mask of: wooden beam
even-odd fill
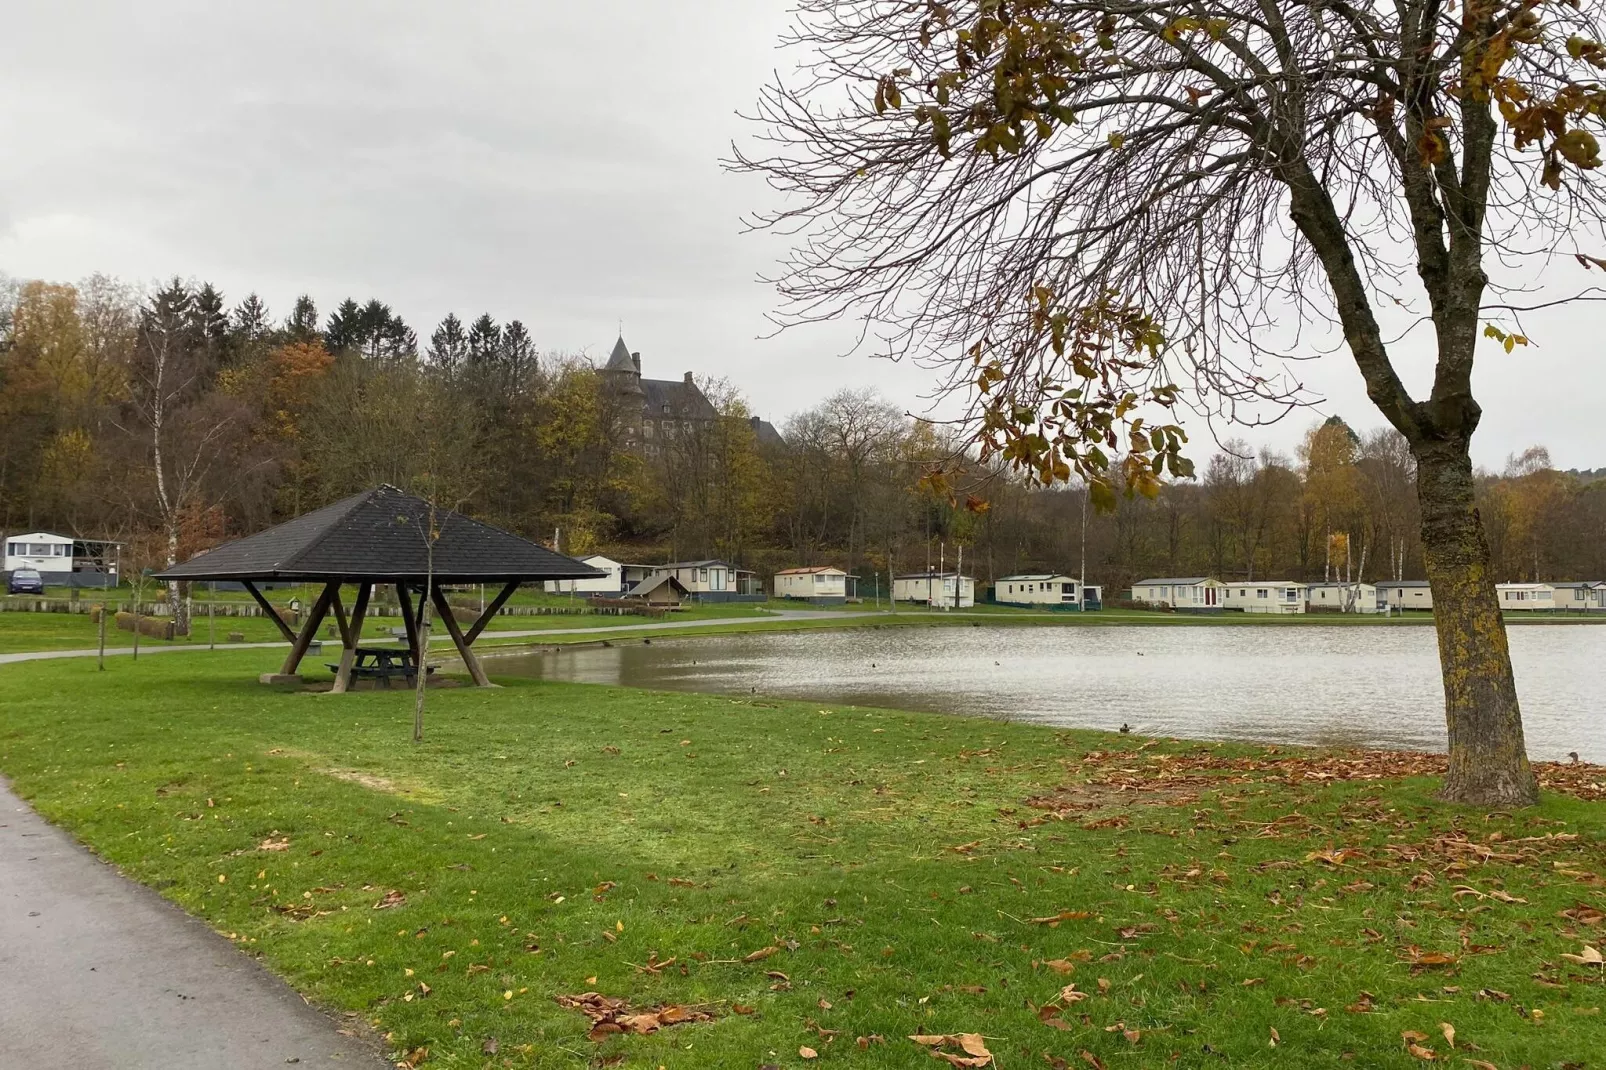
[[[368,582],[358,584],[358,595],[350,617],[339,669],[332,689],[332,693],[345,693],[350,689],[351,674],[356,656],[356,649],[361,640],[362,629],[373,585]]]
[[[422,665],[426,652],[419,651],[419,632],[418,621],[411,599],[411,594],[406,583],[399,581],[395,585],[403,621],[408,647],[413,654],[416,664]]]
[[[519,586],[519,581],[509,581],[502,590],[472,625],[464,637],[466,643],[471,646],[484,629]]]
[[[313,605],[300,634],[295,640],[281,670],[281,675],[288,676],[295,674],[329,608],[331,600],[338,598],[338,584],[332,582],[327,584]]]
[[[244,587],[255,600],[269,618],[274,622],[285,639],[293,644],[297,641],[297,636],[276,610],[251,581],[242,581]]]
[[[434,604],[442,619],[442,623],[450,635],[475,684],[481,687],[492,686],[468,644],[447,600],[443,589],[437,584],[432,587],[431,594]],[[418,672],[427,672],[427,667],[421,664],[418,668]]]
[[[339,585],[337,582],[332,602],[332,607],[335,615],[342,646],[353,646],[349,639],[349,627],[347,617],[339,591]]]

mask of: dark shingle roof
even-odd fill
[[[631,353],[621,334],[612,350],[604,370],[633,372],[637,370]]]
[[[750,421],[753,428],[758,445],[762,447],[773,447],[786,445],[786,440],[773,424],[754,415]]]
[[[428,502],[389,486],[379,486],[258,533],[218,547],[161,573],[158,578],[188,580],[319,580],[422,581],[429,572],[424,532],[429,513]],[[597,578],[605,573],[498,528],[446,509],[436,513],[437,540],[434,546],[434,576],[443,583],[464,582]]]
[[[644,414],[649,419],[661,418],[666,415],[679,419],[710,420],[716,418],[717,413],[704,394],[692,383],[681,381],[642,379],[641,384],[644,396]]]

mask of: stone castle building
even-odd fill
[[[694,381],[692,372],[686,371],[681,381],[643,378],[641,353],[632,352],[620,335],[601,373],[606,388],[619,399],[625,415],[625,434],[628,445],[648,457],[657,457],[680,436],[686,435],[714,420],[719,413]],[[784,440],[772,424],[755,416],[751,420],[760,447],[784,444]]]

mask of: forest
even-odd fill
[[[1212,575],[1225,579],[1421,578],[1412,457],[1392,429],[1355,430],[1337,417],[1314,421],[1293,457],[1236,440],[1190,445],[1198,476],[1116,496],[1113,511],[1091,508],[1084,487],[1035,488],[1005,470],[980,464],[956,430],[917,419],[875,392],[843,390],[779,422],[784,444],[761,445],[737,383],[699,381],[718,414],[645,459],[625,447],[620,406],[586,355],[543,351],[525,323],[448,315],[424,340],[383,301],[345,299],[325,313],[306,295],[280,316],[253,293],[231,304],[215,285],[177,278],[145,290],[99,274],[72,284],[0,278],[0,532],[44,531],[124,542],[130,564],[149,571],[382,482],[394,484],[576,555],[600,551],[631,562],[719,557],[765,574],[792,565],[835,564],[864,575],[953,564],[957,553],[980,583],[1021,571],[1080,572],[1113,592],[1145,575]],[[1538,445],[1479,475],[1480,505],[1499,580],[1606,579],[1606,469],[1558,471]]]

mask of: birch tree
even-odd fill
[[[209,348],[198,326],[194,294],[181,280],[175,279],[152,296],[140,310],[137,340],[129,367],[126,412],[122,426],[143,455],[151,477],[155,514],[162,540],[166,568],[177,564],[184,516],[204,502],[204,489],[216,463],[225,456],[229,432],[240,425],[240,403],[210,388],[215,369],[208,359]],[[168,609],[177,634],[189,633],[188,593],[179,582],[167,584]]]

